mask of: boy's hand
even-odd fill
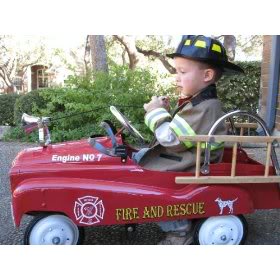
[[[153,96],[150,102],[143,105],[144,109],[147,113],[151,111],[159,108],[163,108],[167,110],[168,111],[170,110],[170,106],[169,97],[167,96],[163,96],[157,97],[159,96]]]

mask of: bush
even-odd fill
[[[14,113],[14,108],[16,101],[19,97],[17,94],[3,94],[5,95],[0,95],[0,125],[8,125],[12,126],[15,124],[14,122],[14,118],[13,111]]]
[[[45,107],[46,106],[44,100],[44,98],[40,96],[40,91],[42,90],[35,90],[23,95],[22,95],[16,100],[13,112],[14,116],[14,123],[19,126],[21,119],[23,113],[38,115],[39,113],[40,115],[40,109]]]
[[[223,104],[224,110],[226,112],[239,109],[248,111],[253,113],[257,113],[258,109],[260,87],[261,69],[261,62],[239,62],[236,64],[240,66],[245,70],[245,75],[239,75],[225,76],[219,81],[217,85],[217,89],[219,97]]]
[[[110,69],[110,73],[98,73],[92,74],[86,77],[70,77],[66,88],[45,89],[38,91],[32,91],[18,101],[15,110],[15,117],[18,121],[23,112],[39,116],[48,116],[52,118],[50,129],[52,134],[52,139],[54,142],[77,139],[95,134],[104,133],[103,129],[99,126],[100,122],[105,119],[111,120],[117,127],[121,126],[111,113],[109,109],[110,105],[114,105],[123,112],[134,125],[138,129],[144,134],[152,136],[144,124],[143,120],[144,116],[143,104],[149,101],[151,97],[159,92],[166,94],[169,89],[164,87],[159,83],[156,75],[151,74],[149,70],[138,69],[133,71],[125,67],[116,66]],[[20,136],[18,127],[15,135]]]

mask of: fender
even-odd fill
[[[158,196],[163,193],[160,189],[129,183],[122,183],[118,182],[76,178],[51,178],[47,178],[33,179],[29,179],[22,182],[17,186],[12,194],[12,213],[15,225],[18,227],[23,215],[33,212],[59,212],[66,215],[79,225],[75,212],[74,206],[81,203],[80,199],[86,197],[95,197],[98,201],[102,200],[103,208],[110,212],[112,201],[112,197],[116,198],[119,197],[121,198],[116,202],[117,204],[121,202],[122,206],[126,206],[128,199],[145,196]],[[108,218],[109,221],[101,223],[104,224],[112,224]]]
[[[80,226],[105,225],[152,222],[168,220],[189,219],[205,218],[210,216],[247,214],[254,212],[254,206],[251,198],[248,192],[237,185],[219,185],[213,186],[189,185],[179,189],[169,188],[162,188],[136,184],[111,181],[107,181],[75,178],[51,178],[41,179],[30,179],[22,182],[15,190],[12,195],[12,207],[15,225],[19,226],[23,215],[32,212],[57,212],[65,214]]]

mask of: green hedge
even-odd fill
[[[28,93],[29,94],[24,94],[22,95],[16,100],[13,112],[14,116],[14,122],[19,125],[23,113],[38,115],[40,112],[41,108],[47,107],[46,106],[44,100],[44,99],[40,94],[41,90],[35,90]]]
[[[218,82],[217,86],[219,99],[222,101],[225,113],[226,112],[239,109],[244,110],[255,113],[258,111],[259,95],[260,89],[261,67],[261,62],[238,62],[237,64],[243,68],[245,72],[245,75],[233,75],[225,76]]]
[[[111,68],[109,74],[100,73],[91,75],[86,77],[70,77],[67,87],[63,88],[48,89],[33,91],[17,99],[14,112],[15,118],[17,125],[23,112],[39,116],[48,116],[52,118],[52,122],[50,127],[52,135],[53,142],[58,142],[67,140],[78,139],[94,134],[105,133],[99,126],[100,122],[105,119],[111,120],[118,128],[120,125],[112,115],[109,109],[109,105],[114,105],[122,111],[136,128],[148,139],[152,139],[152,134],[147,128],[144,123],[144,115],[143,104],[149,101],[152,95],[163,95],[167,94],[172,95],[174,89],[171,83],[164,86],[160,82],[167,78],[150,73],[152,72],[148,69],[137,69],[133,71],[125,67],[116,66]],[[218,94],[223,104],[225,113],[237,109],[243,109],[249,111],[256,112],[258,107],[260,80],[260,63],[256,62],[237,63],[244,68],[246,75],[232,76],[224,76],[218,84]],[[37,140],[37,132],[26,137],[18,125],[7,137],[11,139]],[[173,98],[172,103],[174,104],[176,98]]]
[[[14,108],[16,101],[19,97],[19,95],[15,94],[3,94],[5,95],[0,95],[0,125],[8,125],[12,126],[15,125],[14,118]]]
[[[61,88],[45,89],[31,92],[20,98],[17,102],[15,108],[15,120],[18,125],[20,118],[23,112],[38,116],[50,116],[52,119],[51,127],[52,139],[55,142],[82,138],[94,134],[105,133],[99,126],[100,122],[105,119],[111,120],[116,126],[121,127],[112,115],[109,109],[109,105],[114,105],[120,109],[131,121],[135,127],[151,138],[151,135],[143,124],[144,113],[143,104],[149,101],[151,97],[159,92],[166,94],[170,93],[169,88],[164,88],[159,82],[157,76],[146,69],[138,69],[133,71],[125,67],[116,66],[112,68],[109,74],[103,73],[99,73],[86,77],[70,77],[67,88]],[[7,137],[14,138],[22,138],[22,130],[18,127]],[[33,140],[37,137],[33,134],[28,138]]]

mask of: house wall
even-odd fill
[[[260,111],[260,117],[265,118],[267,107],[267,98],[268,94],[269,78],[270,64],[272,44],[272,36],[270,35],[267,35],[263,36],[263,56],[261,72],[261,90]],[[278,98],[276,116],[275,125],[275,129],[279,131],[280,131],[280,99],[279,88],[278,91]]]

